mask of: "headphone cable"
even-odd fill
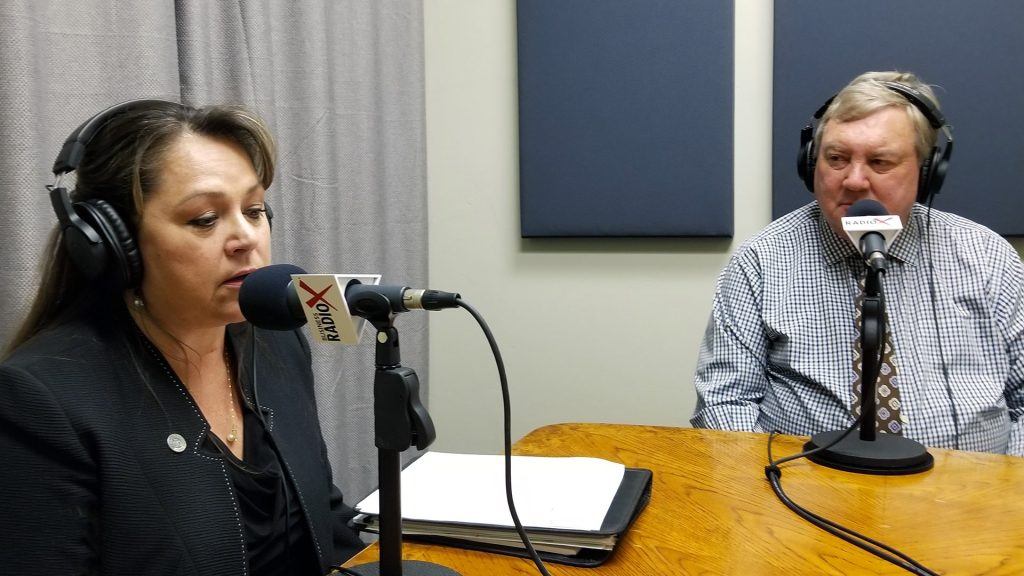
[[[960,450],[960,428],[959,417],[953,397],[949,374],[949,369],[945,356],[937,309],[937,301],[935,285],[935,275],[934,260],[931,251],[925,249],[925,244],[931,245],[931,216],[932,204],[935,194],[931,194],[928,199],[926,214],[926,221],[924,237],[919,245],[919,252],[927,255],[929,267],[929,289],[937,346],[939,352],[946,394],[950,404],[950,409],[954,427],[954,449]]]

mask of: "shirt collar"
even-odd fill
[[[903,223],[903,229],[890,246],[888,251],[891,258],[902,263],[914,263],[917,255],[920,235],[920,225],[918,221],[921,212],[924,208],[915,203],[908,221]],[[826,261],[830,266],[847,260],[860,258],[860,254],[848,237],[838,235],[831,227],[815,202],[815,204]]]
[[[821,211],[819,206],[815,202],[815,209],[817,212],[820,236],[822,240],[823,247],[826,260],[829,265],[833,265],[853,259],[859,258],[859,253],[847,236],[839,236],[831,227]]]
[[[907,222],[903,223],[904,228],[893,242],[888,251],[891,258],[904,263],[911,264],[915,263],[920,252],[920,243],[922,224],[922,214],[925,208],[919,204],[915,203],[912,208]]]

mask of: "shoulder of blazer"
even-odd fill
[[[44,330],[19,347],[3,364],[42,379],[108,374],[130,355],[128,337],[122,330],[106,329],[84,322],[73,321]]]

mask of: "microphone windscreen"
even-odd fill
[[[855,202],[848,210],[844,216],[849,217],[880,216],[889,215],[888,210],[878,201],[867,199]]]
[[[306,318],[299,304],[294,288],[290,286],[292,274],[306,274],[305,270],[297,266],[289,264],[276,264],[261,268],[250,274],[244,279],[239,292],[239,306],[246,320],[257,327],[272,330],[295,330],[306,323]]]

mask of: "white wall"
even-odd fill
[[[735,238],[731,241],[680,239],[640,240],[521,240],[518,198],[515,0],[425,0],[425,32],[430,284],[435,289],[456,290],[485,316],[501,346],[511,386],[514,440],[545,423],[591,421],[686,426],[695,402],[692,380],[699,342],[709,313],[715,278],[735,246],[770,222],[772,4],[763,0],[736,0],[735,141]],[[429,408],[439,435],[434,449],[492,453],[501,452],[501,402],[497,374],[484,337],[470,316],[461,310],[431,315]]]

